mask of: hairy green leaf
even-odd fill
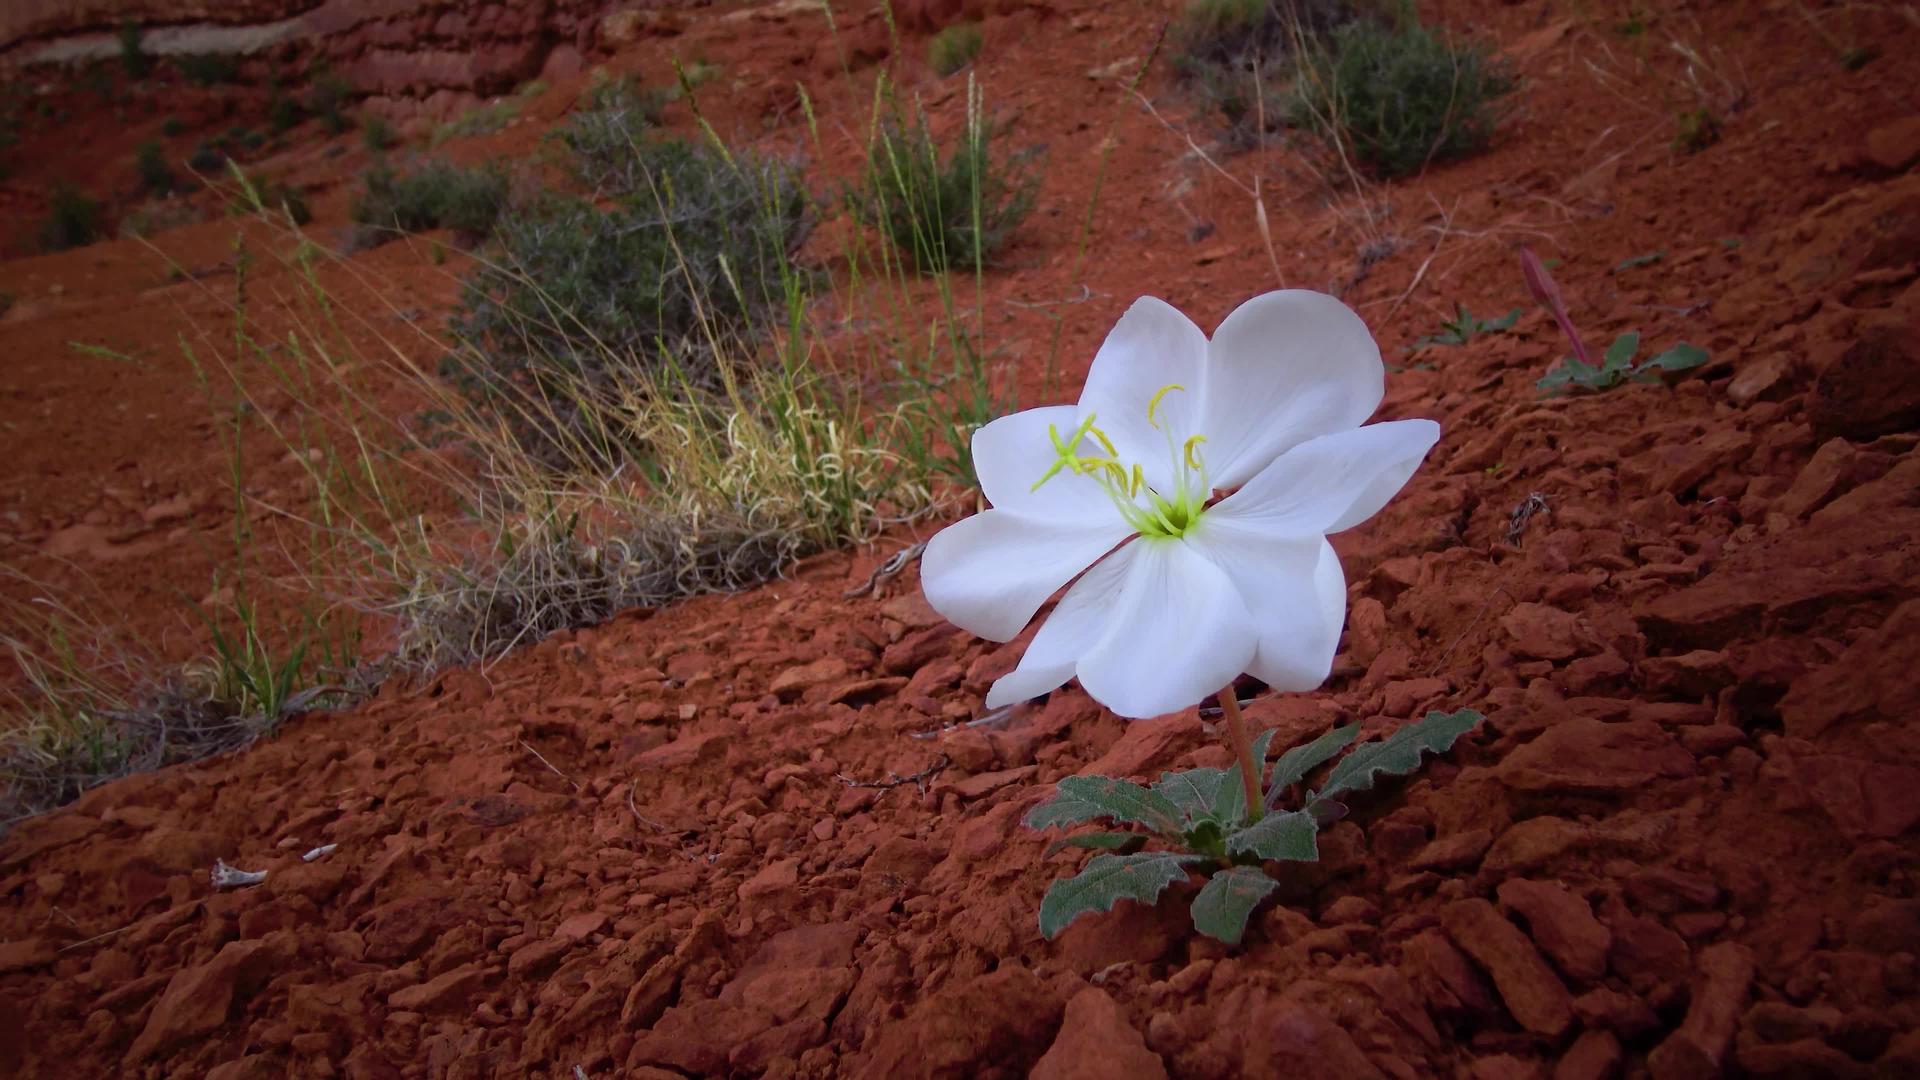
[[[1161,780],[1152,785],[1152,791],[1164,797],[1181,811],[1184,820],[1188,825],[1212,815],[1220,796],[1222,785],[1229,775],[1227,770],[1212,768],[1195,768],[1176,772],[1165,772]]]
[[[1111,910],[1121,899],[1129,899],[1148,904],[1154,903],[1168,886],[1187,877],[1187,864],[1204,860],[1199,856],[1161,851],[1122,855],[1103,854],[1094,857],[1078,875],[1053,882],[1046,893],[1039,908],[1039,927],[1044,937],[1053,938],[1081,914]]]
[[[1605,354],[1603,364],[1600,370],[1604,373],[1627,370],[1640,345],[1640,334],[1634,330],[1620,334]]]
[[[1339,762],[1330,773],[1324,786],[1309,798],[1314,801],[1344,792],[1370,789],[1379,773],[1403,775],[1418,769],[1423,753],[1445,753],[1462,734],[1466,734],[1485,718],[1475,710],[1463,709],[1453,714],[1431,711],[1421,720],[1403,726],[1386,739],[1359,747]]]
[[[1027,826],[1038,829],[1059,825],[1070,825],[1105,817],[1125,823],[1139,824],[1160,833],[1177,836],[1181,830],[1181,809],[1163,796],[1130,781],[1098,776],[1074,776],[1060,780],[1055,798],[1033,809],[1026,820]]]
[[[1129,853],[1136,851],[1145,843],[1146,837],[1138,833],[1116,832],[1097,832],[1064,838],[1051,843],[1042,855],[1044,859],[1068,848],[1088,849]]]
[[[1273,768],[1266,798],[1268,808],[1274,808],[1287,788],[1297,783],[1311,770],[1330,759],[1348,746],[1359,733],[1360,727],[1358,723],[1332,729],[1308,743],[1293,748],[1284,753]]]
[[[1310,813],[1289,811],[1268,814],[1259,821],[1230,835],[1227,839],[1227,849],[1234,854],[1253,854],[1265,859],[1288,861],[1317,861],[1317,840],[1318,822]]]
[[[1231,946],[1240,943],[1252,911],[1277,888],[1277,883],[1258,867],[1240,866],[1215,873],[1195,898],[1191,910],[1195,927],[1202,933]]]
[[[1642,371],[1654,370],[1683,371],[1698,367],[1706,363],[1710,357],[1705,350],[1686,342],[1681,342],[1643,363],[1637,370]]]

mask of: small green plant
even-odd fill
[[[1462,346],[1481,335],[1506,331],[1514,325],[1522,311],[1516,307],[1503,316],[1490,320],[1483,320],[1473,315],[1464,304],[1456,303],[1456,314],[1452,320],[1443,322],[1438,333],[1417,338],[1413,346],[1415,351],[1436,346]]]
[[[176,185],[177,179],[172,167],[167,161],[163,146],[159,142],[150,140],[141,143],[136,147],[135,165],[142,192],[149,195],[164,195],[172,191]]]
[[[361,186],[350,204],[350,218],[366,228],[365,243],[391,238],[397,232],[418,232],[445,227],[478,239],[489,233],[508,202],[509,186],[505,173],[496,167],[463,167],[438,159],[429,159],[400,171],[381,161],[362,173]]]
[[[1659,263],[1666,255],[1665,250],[1660,250],[1629,257],[1623,260],[1613,268],[1613,273],[1617,275],[1626,271]]]
[[[185,130],[185,124],[178,117],[168,116],[162,122],[161,131],[162,135],[169,138],[176,137]]]
[[[367,117],[362,125],[362,141],[367,150],[376,155],[382,154],[396,145],[397,138],[390,124],[381,116],[373,115]]]
[[[353,87],[339,76],[330,72],[322,71],[315,76],[305,98],[305,111],[318,118],[326,132],[331,135],[341,134],[352,128],[352,120],[343,109],[353,94]]]
[[[63,183],[55,188],[51,202],[48,219],[42,226],[41,243],[48,251],[60,251],[89,244],[100,236],[101,218],[101,206],[98,202],[71,185]]]
[[[1722,124],[1717,115],[1707,107],[1681,110],[1676,116],[1676,133],[1672,142],[1673,149],[1683,153],[1694,154],[1706,149],[1717,143],[1722,138]]]
[[[1169,29],[1169,45],[1174,71],[1205,111],[1226,120],[1225,139],[1230,148],[1245,149],[1254,146],[1279,127],[1286,116],[1290,80],[1296,51],[1354,17],[1349,0],[1190,0]]]
[[[227,54],[202,53],[173,56],[170,61],[186,81],[195,86],[203,87],[236,82],[239,76],[239,65],[236,57]]]
[[[268,85],[267,115],[269,131],[275,135],[282,134],[299,124],[305,118],[300,103],[287,93],[277,78],[271,78]]]
[[[1283,809],[1289,794],[1308,774],[1346,749],[1359,733],[1358,723],[1337,728],[1284,754],[1253,788],[1262,793],[1261,805],[1250,807],[1239,765],[1169,772],[1150,787],[1102,776],[1073,776],[1060,781],[1056,796],[1031,812],[1024,823],[1031,828],[1065,827],[1102,819],[1143,828],[1146,832],[1097,832],[1066,837],[1048,849],[1081,848],[1101,851],[1079,873],[1050,885],[1039,909],[1039,927],[1044,936],[1054,937],[1081,915],[1111,910],[1122,898],[1153,905],[1167,887],[1197,871],[1210,875],[1191,906],[1195,929],[1229,945],[1238,945],[1255,908],[1279,886],[1264,866],[1265,862],[1317,862],[1317,831],[1348,813],[1342,798],[1372,788],[1380,775],[1406,775],[1418,768],[1425,753],[1444,753],[1484,719],[1480,713],[1464,709],[1452,714],[1434,711],[1379,741],[1363,745],[1335,764],[1318,789],[1302,794],[1295,809]],[[1253,759],[1265,770],[1272,730],[1254,739]],[[1140,851],[1151,838],[1168,845],[1168,850]]]
[[[1040,180],[1028,154],[996,158],[991,127],[979,114],[977,92],[969,92],[969,120],[956,145],[943,161],[922,115],[907,123],[897,118],[880,126],[869,148],[863,189],[851,199],[855,213],[876,224],[921,273],[935,273],[983,264],[1010,241],[1013,231],[1032,209]]]
[[[1331,143],[1346,149],[1381,177],[1401,177],[1418,173],[1431,162],[1471,155],[1488,145],[1501,115],[1496,102],[1517,85],[1506,67],[1477,45],[1455,45],[1410,18],[1393,27],[1363,19],[1342,25],[1303,53],[1290,115],[1293,123],[1316,131]]]
[[[943,28],[929,42],[928,54],[930,67],[942,77],[957,73],[973,62],[983,45],[983,36],[979,27],[970,23],[960,23]]]
[[[1633,362],[1639,350],[1640,334],[1630,330],[1618,336],[1598,366],[1574,356],[1565,357],[1536,383],[1544,394],[1553,395],[1577,389],[1600,391],[1628,381],[1658,382],[1663,374],[1687,371],[1704,365],[1710,357],[1704,350],[1683,341],[1637,365]]]
[[[222,151],[220,140],[207,140],[199,143],[192,154],[187,159],[187,165],[193,172],[205,176],[219,171],[229,159],[227,154]]]
[[[144,78],[151,70],[153,61],[151,56],[144,51],[141,28],[131,18],[120,23],[118,33],[120,63],[128,77],[136,80]]]

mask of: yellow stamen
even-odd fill
[[[1158,429],[1159,425],[1155,415],[1158,405],[1163,397],[1172,390],[1186,391],[1185,387],[1180,384],[1174,383],[1163,386],[1152,395],[1147,410],[1147,416],[1151,426]]]
[[[1188,467],[1197,471],[1202,469],[1203,465],[1199,459],[1197,451],[1198,444],[1207,441],[1205,436],[1197,434],[1187,439],[1183,447],[1183,455]]]

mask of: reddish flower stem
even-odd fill
[[[1260,789],[1263,769],[1254,760],[1246,725],[1233,687],[1230,683],[1217,696],[1228,723],[1231,743],[1239,764],[1247,808],[1247,824],[1259,821],[1263,812],[1263,800]]]
[[[1524,244],[1519,249],[1524,279],[1532,296],[1548,309],[1563,334],[1569,341],[1575,356],[1583,364],[1592,367],[1590,355],[1567,313],[1563,299],[1557,285],[1539,258]]]

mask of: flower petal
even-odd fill
[[[1128,309],[1106,338],[1095,357],[1080,398],[1081,415],[1096,413],[1098,426],[1110,437],[1124,464],[1142,464],[1149,484],[1166,491],[1172,477],[1166,438],[1171,431],[1176,445],[1201,429],[1198,424],[1209,358],[1206,335],[1183,314],[1159,298],[1141,297]],[[1172,392],[1161,397],[1155,410],[1160,429],[1149,422],[1148,409],[1161,389],[1171,384],[1185,386],[1185,392]]]
[[[1317,689],[1328,676],[1344,622],[1347,602],[1344,575],[1334,548],[1324,539],[1265,532],[1249,525],[1209,514],[1189,537],[1193,545],[1222,568],[1232,581],[1254,622],[1258,640],[1256,653],[1246,670],[1278,691],[1296,692]]]
[[[1091,478],[1062,468],[1037,490],[1033,487],[1057,460],[1052,439],[1055,432],[1061,439],[1069,438],[1079,423],[1080,411],[1076,406],[1052,406],[1027,410],[994,419],[974,433],[971,445],[974,465],[983,492],[993,507],[1057,519],[1070,517],[1086,520],[1120,520],[1116,507],[1103,488]],[[1078,450],[1086,454],[1101,454],[1100,448],[1087,438]]]
[[[1207,511],[1206,516],[1241,522],[1262,532],[1314,538],[1346,529],[1372,516],[1403,486],[1439,438],[1439,426],[1431,420],[1415,419],[1380,423],[1320,436],[1290,449],[1246,482],[1239,490]]]
[[[1125,560],[1124,574],[1106,610],[1108,632],[1080,659],[1076,672],[1088,693],[1115,713],[1127,718],[1147,718],[1187,708],[1221,689],[1246,669],[1256,650],[1254,623],[1232,581],[1218,566],[1184,542],[1141,539],[1129,544],[1111,558]]]
[[[1109,628],[1111,609],[1129,560],[1121,557],[1124,549],[1094,564],[1068,590],[1036,634],[1015,670],[997,680],[986,695],[985,706],[991,709],[1036,697],[1059,687],[1073,677],[1078,660],[1096,644]]]
[[[1359,426],[1377,409],[1384,392],[1384,368],[1378,347],[1362,319],[1339,300],[1318,292],[1285,289],[1252,298],[1230,313],[1210,340],[1204,420],[1210,477],[1217,490],[1238,487],[1286,450],[1313,437]]]
[[[1048,598],[1131,532],[1115,514],[1109,522],[1057,521],[995,508],[957,522],[933,537],[922,556],[921,577],[924,594],[932,607],[951,622],[980,637],[1003,642],[1016,636]]]

